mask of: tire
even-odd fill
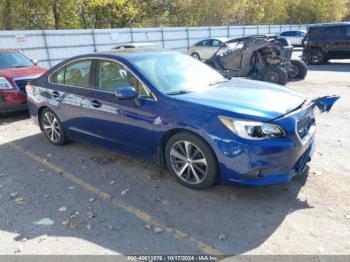
[[[192,57],[198,60],[201,60],[200,55],[196,52],[195,52],[191,54]]]
[[[307,66],[304,61],[298,60],[290,60],[290,61],[293,71],[294,72],[290,73],[289,77],[295,79],[303,79],[306,77],[307,73]]]
[[[187,187],[192,189],[201,190],[212,187],[217,181],[218,177],[218,166],[215,154],[206,142],[200,138],[188,132],[181,132],[172,136],[167,142],[165,150],[165,157],[167,166],[170,172],[174,175],[178,182]]]
[[[314,48],[310,50],[310,52],[307,57],[307,62],[311,65],[317,65],[324,64],[326,61],[327,60],[325,54],[321,51],[322,50],[318,48]]]
[[[287,71],[282,68],[275,65],[269,65],[264,69],[263,74],[263,80],[267,82],[273,83],[281,85],[285,85],[286,84],[288,80],[288,76]]]
[[[40,126],[47,139],[53,144],[56,145],[63,145],[67,143],[68,141],[63,127],[62,124],[56,114],[51,110],[47,108],[46,108],[41,112],[40,117]]]

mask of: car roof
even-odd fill
[[[309,25],[309,28],[327,27],[342,26],[350,25],[350,22],[337,22],[335,23],[321,23],[317,24]]]

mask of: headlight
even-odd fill
[[[2,77],[0,77],[0,89],[8,90],[13,88],[12,87],[10,83],[8,82],[6,78]]]
[[[254,140],[260,140],[270,138],[282,137],[286,135],[285,134],[282,128],[276,125],[268,123],[252,121],[247,121],[229,118],[227,117],[219,116],[220,121],[229,129],[234,133],[240,137],[247,139]]]

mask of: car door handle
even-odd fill
[[[102,106],[101,102],[100,102],[97,100],[92,100],[91,103],[92,106],[96,108],[98,108]]]
[[[57,91],[53,91],[52,94],[52,95],[54,98],[58,98],[60,95],[61,94]]]

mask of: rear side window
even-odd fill
[[[350,26],[347,26],[347,30],[346,35],[349,40],[350,38]]]
[[[345,38],[346,38],[347,30],[345,26],[336,26],[328,27],[330,26],[322,28],[323,27],[310,29],[309,34],[309,38],[312,40],[341,40]]]
[[[52,83],[62,84],[79,87],[89,88],[90,71],[91,65],[91,60],[82,60],[84,61],[80,61],[69,64],[57,71],[52,75],[51,80]]]
[[[335,27],[331,27],[327,29],[327,39],[344,39],[346,34],[346,27],[342,26],[339,26]]]

